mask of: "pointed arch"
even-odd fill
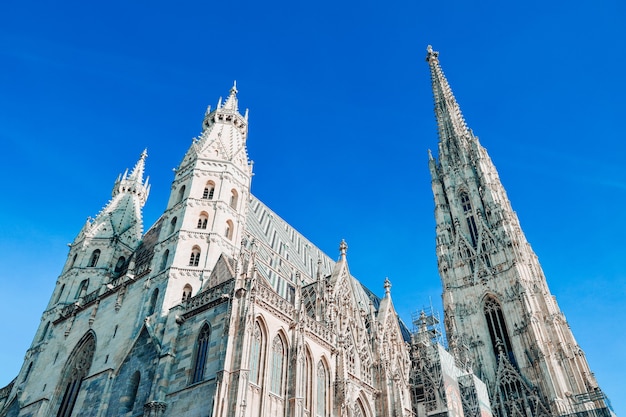
[[[170,223],[169,234],[175,233],[174,232],[176,228],[177,222],[177,217],[175,216],[171,219]]]
[[[125,397],[123,397],[125,400],[122,405],[123,412],[129,412],[134,409],[134,405],[136,401],[140,383],[141,379],[141,374],[137,369],[132,375],[129,381]]]
[[[158,298],[159,293],[159,289],[155,288],[151,296],[148,308],[148,315],[150,315],[154,314]]]
[[[302,372],[301,377],[301,381],[302,393],[304,400],[304,407],[307,412],[307,415],[310,415],[313,409],[313,394],[314,374],[313,361],[311,352],[308,345],[305,345],[304,352],[304,360]]]
[[[317,365],[316,372],[316,417],[328,417],[330,413],[330,377],[329,368],[324,358],[321,358]]]
[[[263,379],[266,347],[266,334],[265,327],[261,321],[258,318],[255,322],[252,335],[249,365],[250,370],[249,379],[250,382],[260,386]]]
[[[284,398],[285,388],[286,373],[288,360],[287,345],[286,340],[282,333],[278,333],[273,339],[270,347],[271,351],[270,387],[270,391],[276,395]]]
[[[474,216],[469,194],[464,190],[459,193],[459,198],[462,207],[470,237],[471,242],[473,247],[476,248],[478,243],[478,230],[476,222]]]
[[[70,355],[62,373],[61,381],[55,393],[60,397],[58,409],[56,417],[70,417],[74,408],[82,382],[88,375],[91,367],[96,346],[95,334],[90,330],[78,343]]]
[[[81,281],[77,290],[75,297],[77,299],[86,294],[89,284],[89,279],[85,279]]]
[[[55,300],[55,303],[58,303],[60,300],[64,292],[65,288],[65,284],[62,284],[61,289],[59,291]]]
[[[98,263],[99,258],[101,253],[101,250],[100,249],[96,249],[92,252],[88,265],[88,267],[96,267]]]
[[[169,249],[166,249],[162,257],[161,262],[160,269],[158,270],[162,271],[166,269],[170,252]]]
[[[210,328],[208,323],[204,323],[199,332],[196,344],[196,351],[193,370],[192,380],[192,384],[200,382],[204,379],[204,374],[206,365],[206,361],[208,353],[210,336]]]
[[[183,201],[185,195],[186,187],[185,185],[182,185],[179,190],[178,192],[178,196],[177,203],[179,203]]]
[[[516,361],[513,353],[512,346],[508,333],[505,318],[500,304],[496,297],[488,293],[483,300],[483,311],[489,332],[493,351],[497,362],[500,354],[505,354],[511,363],[516,366]]]

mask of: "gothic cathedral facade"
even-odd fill
[[[147,152],[143,152],[132,170],[117,177],[110,200],[94,219],[89,218],[70,246],[68,257],[17,378],[0,391],[0,417],[234,416],[345,417],[500,416],[609,416],[606,401],[549,290],[538,262],[525,238],[488,154],[467,127],[439,64],[437,52],[428,52],[440,138],[438,160],[429,158],[436,209],[437,253],[443,288],[444,317],[449,353],[432,339],[425,314],[420,316],[412,335],[393,309],[390,281],[385,280],[381,299],[349,273],[346,242],[340,242],[338,259],[330,258],[249,192],[253,169],[247,154],[248,115],[239,111],[236,85],[225,101],[205,113],[201,134],[193,141],[175,172],[167,207],[159,219],[143,233],[142,210],[151,189],[144,175]]]

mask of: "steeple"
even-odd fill
[[[465,124],[460,108],[441,69],[437,53],[429,45],[426,60],[429,64],[439,133],[439,149],[438,162],[429,152],[429,162],[435,206],[437,254],[439,270],[444,290],[442,294],[445,318],[446,333],[450,346],[463,344],[471,347],[470,356],[476,372],[491,388],[497,413],[501,417],[509,416],[505,403],[514,398],[519,409],[527,409],[531,415],[542,415],[541,410],[549,408],[554,416],[571,413],[560,407],[569,401],[568,397],[587,396],[599,388],[565,319],[549,290],[540,264],[524,235],[499,178],[498,173],[486,150]],[[513,391],[502,375],[502,357],[508,361],[509,380],[528,381],[530,385],[519,383]],[[606,406],[601,400],[587,406],[600,409]]]
[[[141,208],[145,204],[150,190],[150,185],[149,187],[147,178],[144,184],[143,179],[145,164],[145,160],[147,157],[147,149],[144,149],[140,156],[140,157],[129,175],[127,169],[123,175],[119,176],[114,185],[112,195],[114,197],[121,193],[135,194],[141,203]]]
[[[78,240],[82,234],[92,238],[96,237],[101,238],[115,237],[121,240],[130,247],[134,247],[141,238],[143,232],[142,215],[141,211],[148,197],[150,189],[147,179],[143,180],[147,150],[144,149],[129,176],[127,168],[123,175],[119,175],[113,186],[112,198],[96,217],[93,221],[87,223],[77,238]]]

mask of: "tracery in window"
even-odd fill
[[[262,373],[261,371],[263,362],[262,359],[262,354],[264,350],[263,335],[259,322],[256,322],[253,330],[251,347],[250,354],[250,376],[249,378],[250,382],[260,385],[260,381],[262,378]]]
[[[286,362],[286,349],[283,341],[279,334],[272,340],[272,360],[270,380],[270,391],[277,395],[282,396],[284,392],[284,378]]]
[[[323,361],[320,361],[317,366],[317,381],[316,416],[319,417],[326,417],[329,415],[328,398],[329,374]]]
[[[205,323],[202,327],[199,334],[196,345],[196,352],[193,371],[192,383],[196,383],[202,381],[204,378],[204,374],[208,350],[209,346],[210,330],[209,326]]]
[[[461,204],[466,218],[466,222],[470,236],[470,239],[473,247],[476,248],[478,243],[478,230],[476,222],[474,217],[470,200],[469,196],[466,192],[462,192],[460,195]]]
[[[95,350],[95,338],[92,333],[88,333],[78,344],[70,356],[63,371],[59,390],[63,393],[57,413],[57,417],[70,417],[77,399],[83,379],[88,375],[92,363]]]
[[[198,246],[194,246],[191,253],[190,257],[189,266],[198,266],[199,264],[201,250]]]
[[[501,306],[495,298],[491,297],[487,297],[485,301],[484,312],[485,318],[487,322],[493,349],[495,357],[498,358],[501,353],[506,354],[510,362],[515,365],[516,363],[503,314]]]
[[[304,401],[304,406],[307,411],[307,415],[309,415],[312,408],[312,400],[313,378],[313,363],[310,352],[309,353],[308,348],[305,353],[304,368],[302,373],[301,386],[303,391]]]

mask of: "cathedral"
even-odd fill
[[[349,272],[347,243],[341,241],[336,255],[328,256],[251,193],[252,167],[247,151],[248,114],[239,112],[236,84],[225,101],[207,109],[199,136],[193,140],[175,171],[166,210],[145,233],[141,213],[151,188],[144,176],[147,154],[144,150],[133,168],[116,178],[110,201],[95,218],[89,218],[75,238],[18,376],[0,391],[0,417],[231,416],[348,417],[609,416],[613,414],[546,283],[541,267],[525,237],[489,156],[467,125],[439,64],[438,54],[429,47],[426,60],[429,64],[439,133],[438,156],[428,156],[435,204],[437,258],[442,285],[447,350],[442,344],[436,315],[421,311],[410,330],[395,313],[389,280],[381,283],[385,293],[379,297]]]

